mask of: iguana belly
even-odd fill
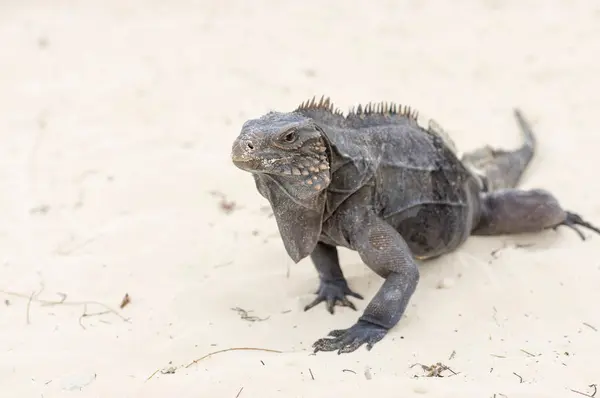
[[[391,217],[386,220],[400,233],[416,258],[420,260],[428,259],[442,255],[452,251],[459,247],[469,237],[473,222],[473,210],[464,204],[433,204],[423,204],[402,212]]]

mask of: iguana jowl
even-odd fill
[[[316,298],[305,310],[325,301],[331,314],[336,303],[356,309],[346,296],[362,297],[350,289],[339,265],[337,246],[355,250],[366,265],[385,280],[356,323],[347,329],[333,331],[313,344],[314,351],[352,352],[365,343],[368,350],[399,322],[419,281],[418,259],[434,258],[456,249],[471,235],[493,235],[535,232],[564,225],[574,229],[584,238],[577,225],[600,232],[576,214],[563,209],[552,194],[541,189],[523,190],[515,188],[535,152],[535,136],[520,111],[515,108],[515,116],[524,137],[524,145],[513,151],[495,150],[487,146],[459,156],[447,134],[432,120],[423,122],[417,112],[408,107],[385,103],[371,103],[354,108],[346,115],[334,107],[328,98],[306,101],[290,113],[271,112],[245,123],[232,147],[232,162],[241,169],[252,173],[258,190],[271,204],[285,248],[295,263],[309,255],[317,270],[320,282]]]

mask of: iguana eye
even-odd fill
[[[288,143],[292,143],[297,139],[298,135],[296,130],[294,129],[292,129],[285,133],[284,133],[283,137],[282,137],[284,141]]]

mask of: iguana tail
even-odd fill
[[[475,169],[481,176],[487,191],[492,191],[500,189],[513,188],[518,184],[524,172],[534,156],[536,149],[536,138],[529,123],[525,119],[519,108],[514,108],[514,115],[520,128],[524,141],[521,147],[515,150],[510,151],[498,149],[486,146],[464,154],[461,160],[471,168]]]

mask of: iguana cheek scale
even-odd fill
[[[315,300],[306,306],[305,311],[324,301],[329,312],[333,313],[335,304],[357,309],[347,297],[364,298],[350,289],[339,264],[337,246],[356,251],[364,263],[385,280],[355,324],[347,329],[335,330],[313,344],[314,351],[352,352],[364,344],[370,350],[401,318],[419,282],[419,271],[416,261],[438,257],[457,249],[472,235],[494,235],[538,232],[563,225],[573,228],[584,239],[580,226],[600,233],[599,229],[572,212],[564,210],[553,195],[541,189],[521,190],[516,187],[535,152],[536,140],[529,124],[517,108],[514,114],[523,136],[523,144],[516,150],[499,150],[488,146],[460,155],[451,139],[436,121],[424,117],[409,107],[386,102],[358,105],[345,115],[326,98],[305,101],[292,112],[269,112],[260,117],[246,121],[232,146],[232,162],[239,168],[252,174],[258,191],[271,205],[286,251],[295,263],[309,255],[318,274],[319,282]]]

